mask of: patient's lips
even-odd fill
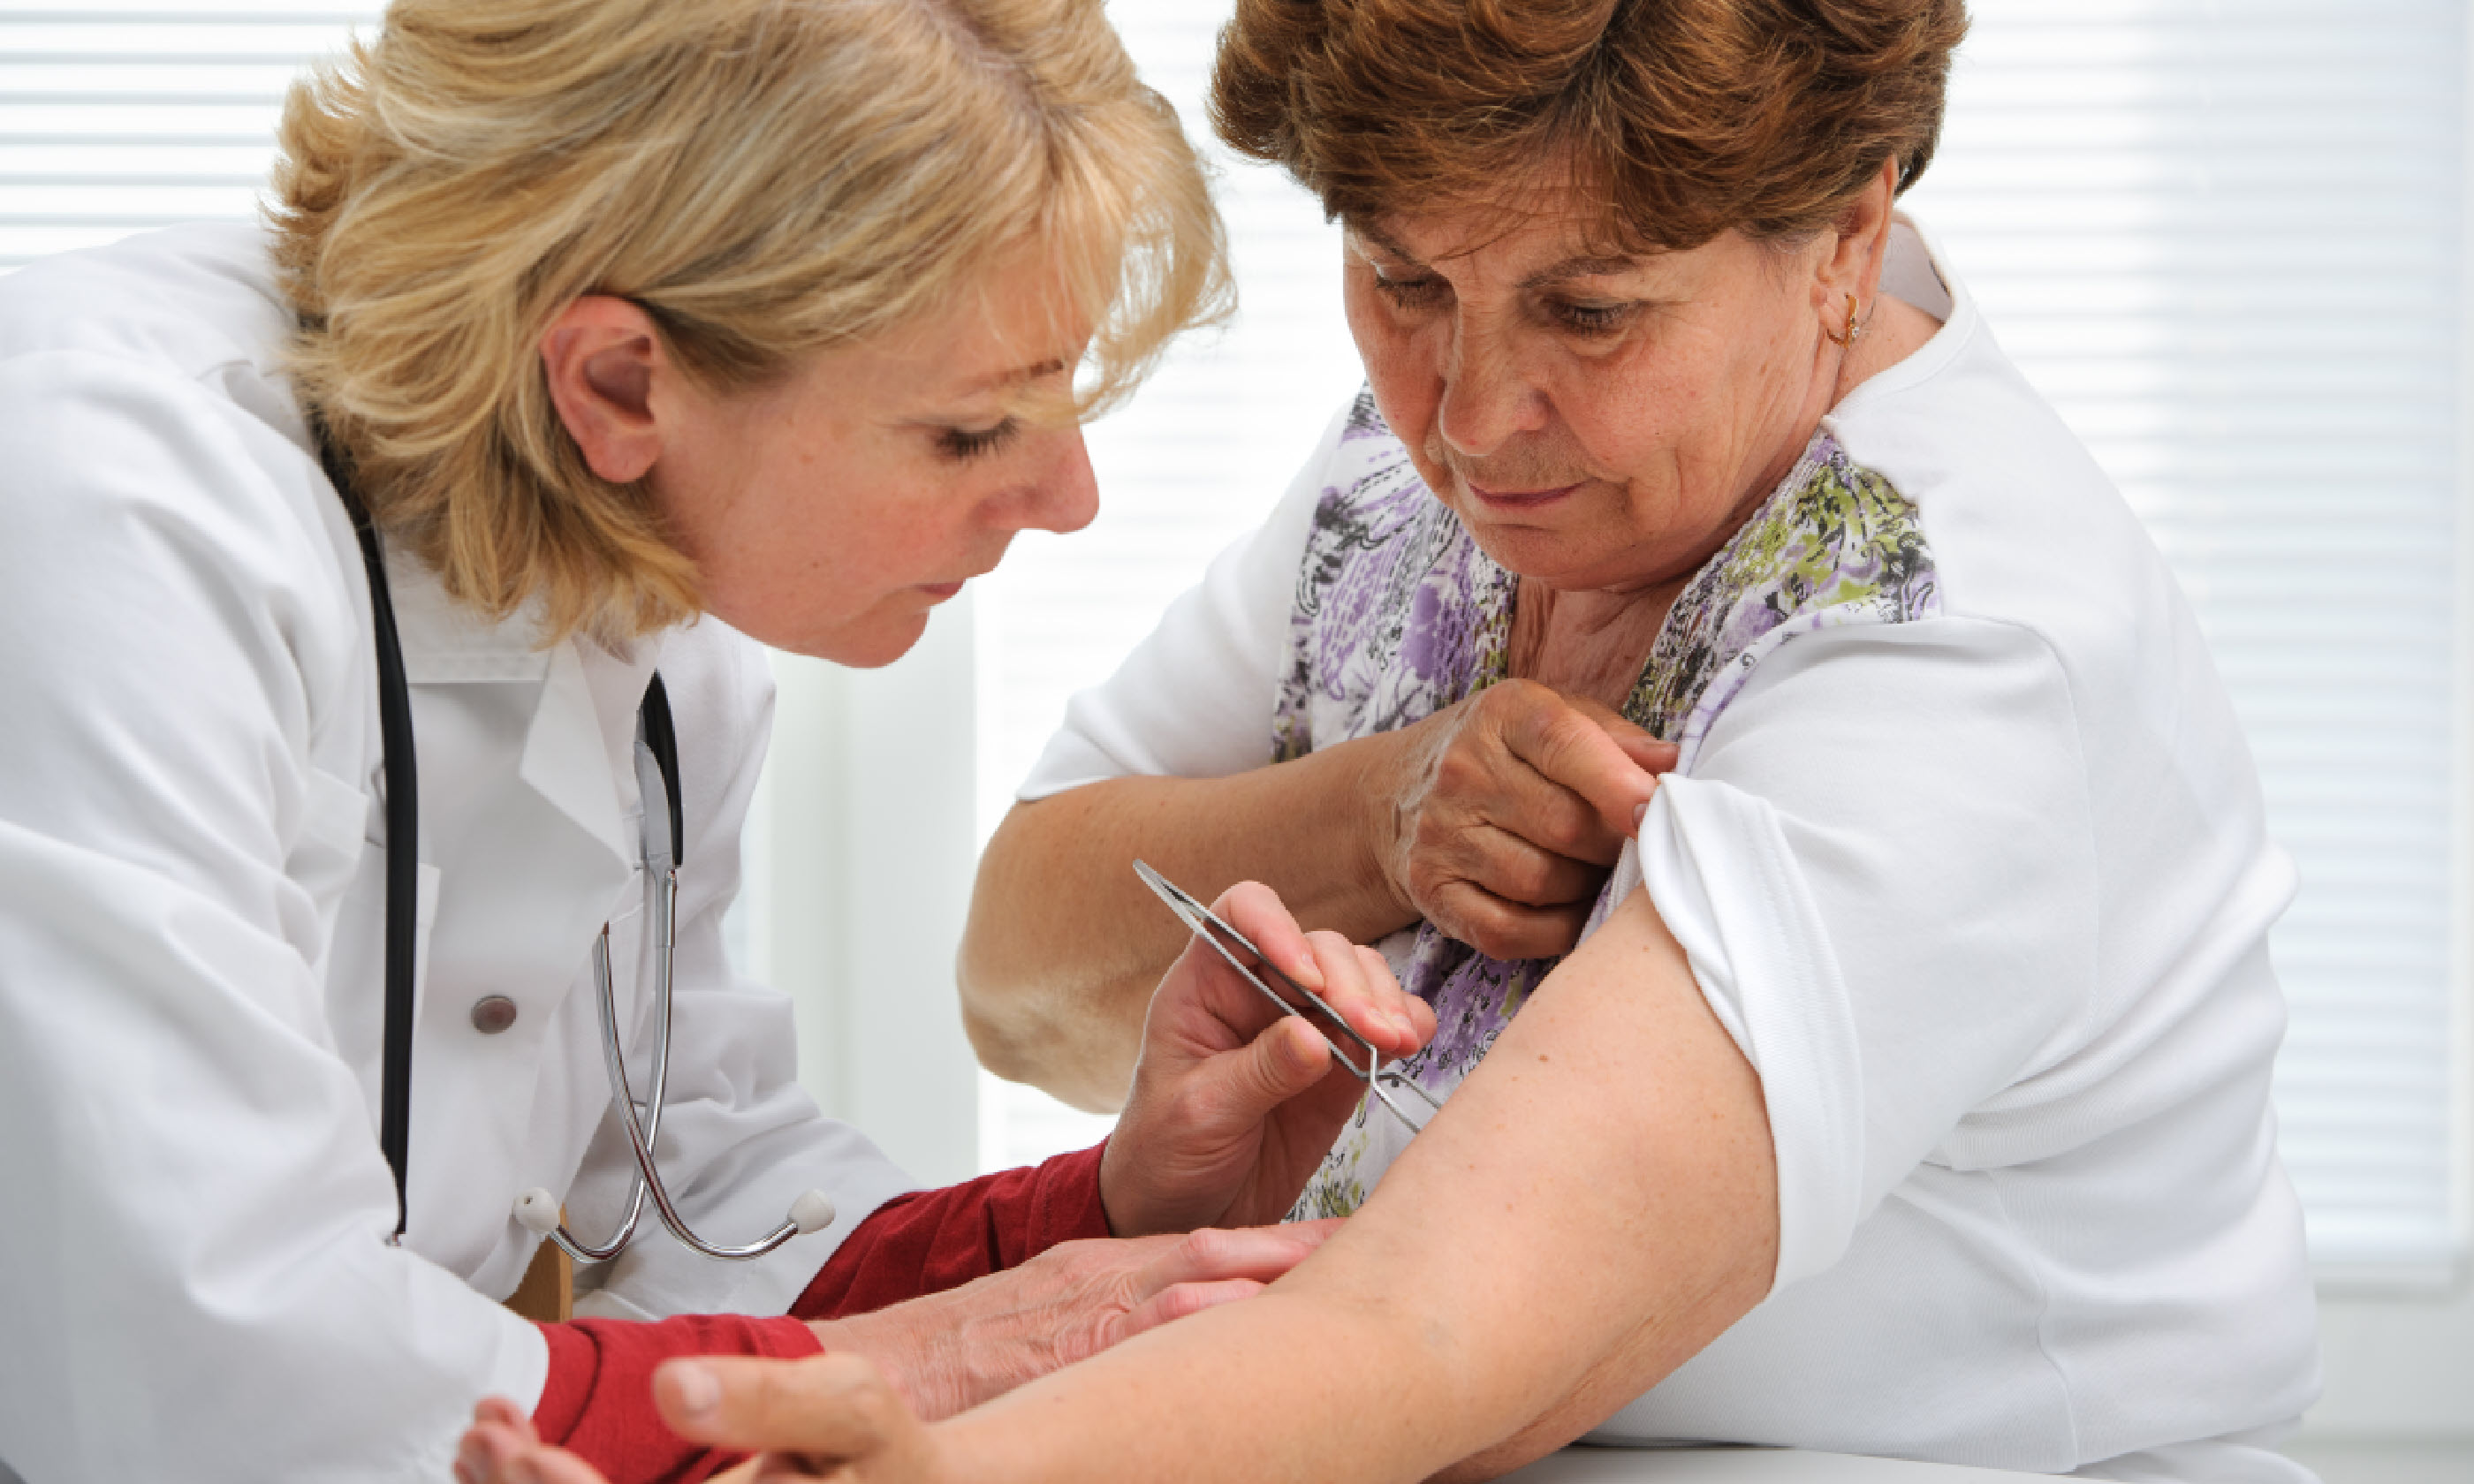
[[[919,585],[917,589],[936,601],[943,601],[957,595],[964,586],[964,582],[957,581],[951,583],[928,585]]]
[[[1507,512],[1526,512],[1539,510],[1566,497],[1582,487],[1580,482],[1545,487],[1523,489],[1493,489],[1464,476],[1463,483],[1472,496],[1487,509]]]

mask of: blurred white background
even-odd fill
[[[1909,203],[1979,298],[1998,335],[2122,483],[2179,571],[2252,733],[2276,830],[2302,865],[2304,891],[2274,945],[2294,1015],[2278,1084],[2285,1156],[2305,1196],[2327,1304],[2330,1391],[2299,1449],[2341,1484],[2474,1479],[2474,1306],[2465,1296],[2474,1156],[2474,883],[2467,874],[2469,729],[2466,307],[2468,28],[2461,0],[1978,0],[1939,160]],[[1264,513],[1358,374],[1338,311],[1335,233],[1296,187],[1214,147],[1244,304],[1229,329],[1191,339],[1133,404],[1091,430],[1104,510],[1087,533],[1023,539],[1001,572],[943,612],[912,658],[869,676],[782,658],[783,723],[751,845],[751,891],[732,925],[748,962],[801,998],[803,1065],[826,1105],[861,1121],[925,1178],[951,1179],[1091,1142],[1107,1125],[974,1068],[953,1005],[950,965],[973,857],[1075,688],[1101,679],[1216,550]],[[0,266],[181,220],[253,211],[283,84],[376,7],[291,0],[110,6],[0,0]],[[1221,7],[1193,0],[1111,0],[1137,61],[1207,140],[1200,101]]]

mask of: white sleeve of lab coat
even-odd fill
[[[337,562],[341,512],[304,452],[189,381],[106,356],[47,352],[0,363],[0,1458],[32,1484],[93,1480],[442,1479],[473,1400],[494,1392],[530,1403],[544,1380],[546,1351],[537,1331],[430,1263],[388,1244],[397,1206],[358,1082],[333,1052],[316,967],[327,951],[313,882],[349,878],[365,818],[358,785],[310,764],[326,728],[364,725],[376,700],[356,655],[369,634],[358,571]]]
[[[680,1313],[783,1314],[846,1235],[881,1205],[918,1185],[853,1126],[825,1116],[796,1078],[794,1016],[788,996],[736,970],[726,952],[721,923],[741,884],[740,836],[771,731],[772,683],[761,650],[710,617],[669,639],[660,668],[678,727],[683,814],[690,833],[681,871],[669,1091],[657,1151],[667,1187],[700,1236],[718,1245],[742,1245],[775,1229],[797,1195],[813,1187],[826,1193],[837,1211],[833,1225],[751,1262],[717,1262],[695,1254],[660,1230],[648,1206],[639,1240],[614,1261],[602,1286],[577,1301],[582,1315],[649,1320]],[[616,1227],[636,1171],[625,1137],[612,1114],[604,1117],[567,1203],[579,1231],[594,1238]],[[635,1032],[630,1065],[651,1065],[650,1019]],[[928,992],[925,984],[887,993]]]
[[[1760,1077],[1777,1161],[1780,1233],[1774,1292],[1837,1262],[1859,1221],[1975,1109],[2060,1052],[2096,1011],[2098,877],[2090,801],[2067,682],[2050,648],[2028,630],[1986,621],[1950,619],[1825,630],[1797,636],[1762,661],[1712,728],[1686,776],[1665,780],[1642,824],[1637,868],[1714,1012]]]

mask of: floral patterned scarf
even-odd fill
[[[1456,515],[1430,492],[1366,393],[1360,393],[1326,475],[1298,577],[1273,724],[1274,761],[1413,724],[1505,678],[1517,579],[1482,553]],[[1939,612],[1936,574],[1914,507],[1882,478],[1850,461],[1825,423],[1771,496],[1688,583],[1669,610],[1622,713],[1657,737],[1680,742],[1686,773],[1704,735],[1759,659],[1797,634],[1843,624],[1903,622]],[[1432,1004],[1440,1023],[1434,1041],[1403,1068],[1439,1099],[1449,1096],[1557,960],[1492,960],[1420,922],[1381,945],[1404,987]],[[1298,1202],[1292,1220],[1353,1212],[1409,1134],[1369,1102],[1344,1132]]]

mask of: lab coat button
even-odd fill
[[[481,1034],[494,1036],[508,1030],[518,1018],[519,1007],[510,997],[493,994],[479,999],[473,1006],[470,1017],[473,1028]]]

